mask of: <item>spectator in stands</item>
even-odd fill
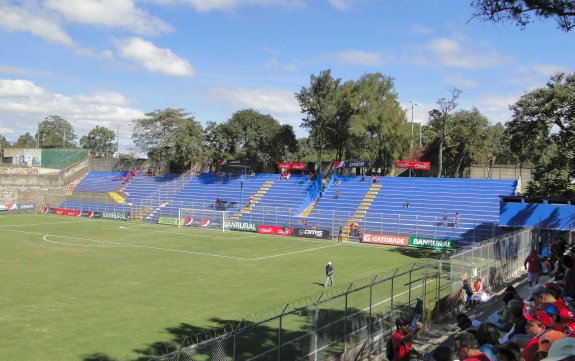
[[[493,361],[486,355],[480,351],[478,342],[474,335],[466,331],[458,333],[455,337],[455,348],[460,360],[463,361],[472,361],[470,360],[479,361]]]
[[[454,228],[458,228],[460,219],[460,215],[457,211],[454,217]]]
[[[445,228],[447,225],[448,220],[448,216],[447,212],[444,212],[442,219],[442,224]]]
[[[546,360],[553,361],[573,361],[575,358],[573,357],[575,354],[575,338],[571,337],[566,337],[553,342],[549,350]]]
[[[393,361],[410,361],[410,355],[416,353],[416,352],[412,345],[412,339],[416,336],[417,332],[421,330],[423,326],[422,324],[418,322],[414,330],[410,330],[410,324],[407,320],[399,317],[396,321],[396,331],[392,335],[391,341],[394,354]]]
[[[564,319],[561,318],[561,312],[555,304],[551,303],[543,303],[538,309],[542,310],[547,313],[553,322],[553,330],[562,332],[570,336],[575,336],[575,320],[572,313],[564,313]]]
[[[361,241],[363,237],[363,233],[362,228],[358,225],[357,224],[356,233],[357,231],[357,236],[359,239]]]
[[[338,235],[338,241],[341,242],[342,242],[343,229],[341,225],[339,228]]]
[[[475,335],[477,339],[479,346],[479,350],[490,358],[492,361],[497,360],[496,351],[499,346],[499,331],[493,323],[489,322],[483,322],[479,327]]]
[[[431,355],[434,361],[452,361],[454,360],[454,356],[453,351],[451,347],[444,346],[440,346],[436,348],[435,348]]]
[[[349,226],[349,232],[351,236],[355,236],[355,226],[354,222],[351,222]]]
[[[518,344],[522,344],[526,343],[529,339],[526,328],[527,320],[523,316],[523,307],[511,306],[509,309],[509,319],[513,325],[509,332],[501,338],[500,337],[499,343],[503,344],[509,341],[514,342]]]
[[[255,170],[254,172],[253,168],[249,174],[250,177],[255,177]]]
[[[544,257],[544,258],[541,265],[541,274],[544,275],[548,275],[553,272],[553,267],[550,261],[549,257]]]
[[[340,194],[340,190],[338,190],[340,189],[336,190],[334,198],[337,199],[339,199]]]
[[[405,208],[409,208],[410,206],[410,201],[408,200],[406,200],[403,206]]]
[[[563,278],[562,287],[562,297],[568,297],[575,298],[575,270],[573,266],[573,260],[572,256],[568,255],[564,255],[561,259],[561,264],[566,271]]]
[[[535,250],[533,249],[524,261],[524,268],[527,270],[528,274],[529,287],[532,287],[533,283],[538,284],[539,276],[541,268],[541,262]]]
[[[524,316],[527,320],[527,327],[526,325],[527,335],[532,338],[521,351],[521,359],[528,361],[539,361],[537,353],[539,346],[539,340],[541,336],[551,330],[552,324],[551,318],[543,311],[536,310],[532,313],[524,313]]]
[[[366,178],[365,175],[362,175],[360,181],[362,183],[364,183]]]
[[[515,343],[511,342],[510,342],[503,345],[497,349],[497,361],[520,361],[520,348]]]

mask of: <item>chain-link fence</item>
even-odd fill
[[[501,236],[483,243],[480,247],[459,250],[452,255],[435,260],[430,259],[360,280],[343,287],[330,289],[316,296],[289,303],[277,309],[276,313],[266,317],[258,316],[230,326],[228,330],[204,339],[191,335],[186,338],[178,350],[155,358],[156,361],[191,361],[208,360],[212,361],[333,360],[352,360],[361,355],[368,356],[384,352],[385,340],[398,316],[412,318],[418,298],[422,301],[422,321],[428,324],[441,315],[456,308],[460,303],[461,286],[460,275],[466,273],[485,279],[485,288],[489,290],[516,276],[523,266],[522,262],[532,246],[533,230],[526,229]]]

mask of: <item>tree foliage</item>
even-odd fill
[[[13,147],[18,148],[36,148],[37,146],[37,142],[35,138],[28,132],[27,132],[23,135],[19,136],[17,140],[14,144]]]
[[[182,109],[176,109],[168,108],[163,110],[156,110],[145,114],[145,118],[137,119],[133,120],[134,127],[132,136],[136,149],[142,153],[147,154],[148,158],[154,161],[162,163],[166,161],[173,160],[179,161],[184,165],[190,164],[184,158],[190,160],[197,155],[193,154],[178,154],[178,150],[185,148],[191,150],[195,149],[186,145],[188,141],[187,137],[193,134],[195,119]]]
[[[6,148],[10,147],[10,144],[5,137],[6,136],[0,135],[0,148]]]
[[[512,150],[517,151],[522,160],[529,161],[536,165],[532,181],[527,188],[527,194],[533,196],[571,196],[575,195],[574,187],[570,183],[575,177],[575,74],[566,74],[562,73],[552,77],[545,87],[538,88],[524,95],[511,107],[513,118],[508,124],[508,131]]]
[[[94,156],[99,157],[107,157],[111,156],[117,152],[117,147],[114,141],[116,139],[116,135],[114,131],[110,129],[101,126],[97,126],[88,133],[88,134],[80,138],[80,145],[83,149],[87,149],[93,152]]]
[[[511,21],[523,29],[536,18],[552,18],[556,20],[558,24],[558,28],[568,33],[575,25],[575,2],[572,0],[473,0],[470,5],[476,9],[473,17],[478,17],[497,23]]]
[[[46,117],[44,121],[40,122],[39,126],[39,130],[40,144],[40,148],[66,148],[75,147],[76,145],[75,141],[77,137],[71,124],[61,117],[56,115],[53,115]]]

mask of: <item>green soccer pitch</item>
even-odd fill
[[[44,360],[73,361],[103,359],[131,359],[154,344],[173,341],[186,332],[192,333],[221,327],[228,321],[237,322],[244,318],[303,297],[323,292],[324,265],[329,261],[334,263],[336,287],[345,285],[355,280],[418,261],[412,256],[425,257],[425,251],[401,252],[393,247],[279,236],[272,236],[243,232],[223,232],[139,223],[44,215],[4,214],[0,215],[0,360]]]

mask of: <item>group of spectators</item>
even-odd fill
[[[529,298],[523,299],[512,285],[507,287],[502,295],[503,307],[492,315],[486,323],[472,320],[466,315],[462,313],[457,316],[457,323],[462,331],[455,334],[455,348],[440,346],[427,356],[436,361],[452,361],[456,359],[463,361],[575,361],[575,304],[572,289],[575,285],[573,265],[575,256],[575,246],[569,252],[561,255],[556,252],[545,266],[545,259],[539,263],[541,269],[547,267],[551,280],[540,285],[537,279],[532,278]],[[397,331],[392,335],[397,351],[392,361],[404,361],[420,358],[411,345],[411,340],[418,330],[409,328],[403,318],[396,321]],[[462,289],[471,295],[482,291],[481,279],[477,278],[470,285],[465,274],[462,278]],[[534,257],[528,257],[525,265],[538,264]],[[528,268],[531,272],[537,268]]]

